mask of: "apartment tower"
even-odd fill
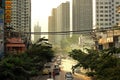
[[[106,28],[115,26],[119,24],[120,20],[120,15],[117,11],[117,7],[120,6],[120,0],[96,0],[96,27],[101,28]]]
[[[52,14],[53,15],[49,16],[48,21],[48,31],[50,32],[54,32],[56,33],[52,33],[48,34],[49,42],[53,44],[61,46],[61,42],[66,38],[68,37],[66,36],[70,36],[65,34],[62,32],[70,31],[70,3],[68,2],[64,2],[66,3],[61,3],[57,8],[53,8],[52,13]]]
[[[30,40],[31,38],[30,31],[31,33],[31,0],[5,0],[5,26],[8,27],[12,27],[15,31],[20,33],[23,39],[27,39]],[[28,32],[28,34],[27,34],[23,32]]]
[[[39,26],[39,22],[37,22],[37,23],[34,27],[34,32],[36,32],[40,33],[41,31],[41,27]],[[41,38],[41,34],[34,34],[34,42],[36,42]]]
[[[48,32],[56,32],[56,22],[57,16],[56,18],[57,11],[56,13],[56,8],[53,8],[52,11],[51,16],[49,16],[48,21]],[[57,36],[53,33],[49,33],[51,34],[48,34],[48,38],[49,42],[53,44],[53,45],[57,43],[55,39],[57,39],[55,37]]]
[[[56,31],[59,32],[63,32],[70,31],[70,3],[68,2],[64,2],[66,3],[61,3],[57,8],[57,24]],[[58,34],[56,38],[59,46],[60,44],[61,46],[61,42],[66,38],[68,38],[66,37],[70,35],[68,35],[64,34],[66,35],[59,34],[59,36]]]
[[[94,0],[73,0],[72,5],[72,30],[75,31],[90,30],[93,28],[93,9],[92,5],[93,7],[92,1]]]

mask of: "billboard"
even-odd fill
[[[4,10],[2,9],[0,9],[0,58],[3,56],[4,52]]]

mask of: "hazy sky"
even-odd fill
[[[60,3],[67,1],[71,1],[69,0],[31,0],[31,9],[32,21],[31,19],[32,23],[32,30],[35,24],[37,24],[38,21],[40,26],[41,26],[42,32],[44,31],[48,31],[48,16],[52,15],[51,14],[51,12],[52,8],[56,8],[59,4],[60,6]]]

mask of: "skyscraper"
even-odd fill
[[[70,31],[70,3],[68,2],[64,2],[66,3],[61,3],[57,8],[57,24],[56,31],[59,32]],[[57,38],[56,38],[59,45],[61,45],[61,43],[64,39],[65,38],[70,35],[57,35]]]
[[[27,38],[28,39],[32,38],[31,37],[31,35],[29,34],[27,35],[23,33],[26,32],[31,32],[31,0],[5,0],[5,26],[8,27],[12,27],[16,32],[20,32],[20,34],[21,34],[23,39]]]
[[[84,30],[88,30],[92,29],[93,25],[93,9],[92,5],[93,7],[92,2],[94,0],[73,0],[72,7],[72,30],[75,31]]]
[[[48,31],[51,32],[59,32],[70,31],[70,3],[68,2],[64,2],[66,3],[61,3],[58,7],[53,9],[52,11],[52,15],[50,17],[49,15]],[[65,36],[67,35],[61,35],[60,33],[56,33],[54,34],[49,34],[49,36],[48,37],[50,42],[56,44],[57,45],[61,45],[61,43],[64,39],[65,38],[70,35]]]
[[[111,27],[118,25],[120,21],[120,15],[117,11],[117,7],[120,6],[120,0],[96,0],[96,27],[100,28],[104,28]]]
[[[40,33],[41,31],[41,26],[40,28],[39,23],[37,23],[34,27],[34,32],[36,32]],[[34,34],[34,42],[38,41],[41,37],[41,34]]]
[[[56,13],[56,8],[54,8],[53,7],[51,16],[49,16],[48,21],[48,31],[51,32],[56,32],[56,26],[57,28],[56,23],[57,16],[56,18],[57,11]],[[58,43],[55,41],[56,37],[55,39],[56,35],[54,34],[48,34],[48,36],[49,42],[53,44]]]

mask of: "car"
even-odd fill
[[[59,64],[55,64],[54,67],[55,68],[59,69],[60,72],[60,68]]]
[[[57,61],[57,64],[60,65],[61,65],[61,61]]]
[[[60,73],[60,69],[58,68],[54,68],[53,71],[55,74],[55,75],[59,75]]]
[[[51,70],[51,65],[49,64],[45,64],[42,72],[43,75],[48,75]]]
[[[66,80],[73,80],[73,76],[71,72],[66,72],[65,77]]]
[[[45,68],[44,68],[42,72],[43,75],[48,75],[49,73],[49,69]]]
[[[57,63],[56,65],[55,63],[54,68],[56,68],[60,69],[59,65]]]
[[[53,78],[49,78],[46,80],[55,80]]]

